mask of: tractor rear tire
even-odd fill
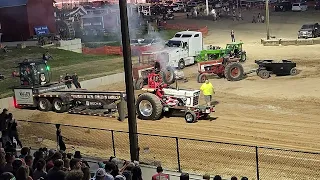
[[[160,100],[156,95],[149,93],[142,93],[137,99],[136,105],[137,113],[139,118],[145,120],[157,120],[161,117],[163,110],[163,106]]]
[[[207,78],[206,74],[199,74],[198,77],[198,83],[204,83]]]
[[[52,104],[48,99],[44,98],[39,98],[38,103],[38,109],[41,111],[46,111],[44,112],[52,110]]]
[[[240,63],[234,62],[232,63],[228,63],[230,64],[226,65],[224,72],[224,75],[228,81],[239,81],[243,79],[244,75],[244,71],[243,67]]]
[[[259,70],[258,75],[260,77],[263,79],[267,79],[271,76],[270,75],[269,71],[265,70]]]
[[[52,106],[54,111],[58,113],[62,113],[67,111],[67,105],[64,104],[61,99],[57,98],[56,98],[52,101],[52,105],[54,106]]]
[[[144,84],[144,80],[141,78],[140,78],[136,81],[135,86],[135,90],[141,90],[143,88]]]
[[[197,121],[197,117],[195,113],[192,111],[188,111],[186,112],[184,117],[186,122],[189,123],[195,123]]]
[[[161,71],[160,74],[164,83],[169,85],[174,83],[176,79],[176,74],[174,73],[174,69],[168,66],[168,67],[165,68],[165,70]]]
[[[290,71],[290,75],[293,76],[298,74],[298,72],[296,68],[292,68]]]

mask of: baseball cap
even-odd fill
[[[99,177],[103,177],[107,174],[106,173],[105,169],[101,168],[99,168],[96,173],[96,176]]]

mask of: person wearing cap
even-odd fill
[[[95,180],[104,180],[106,175],[106,173],[105,169],[101,168],[100,168],[96,171]]]
[[[215,92],[214,93],[214,88],[212,84],[211,84],[207,78],[206,78],[205,82],[201,85],[200,90],[203,92],[205,100],[207,106],[211,106],[212,98],[212,97]]]
[[[163,172],[163,168],[160,166],[158,166],[156,170],[157,170],[157,174],[156,174],[152,176],[152,180],[169,180],[169,175],[168,174],[164,174]]]

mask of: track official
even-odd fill
[[[212,84],[210,83],[208,79],[206,79],[204,83],[201,85],[200,89],[203,93],[205,98],[205,101],[208,106],[211,106],[212,97],[215,92],[214,93],[214,88]]]

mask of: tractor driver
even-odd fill
[[[212,97],[215,92],[214,93],[214,88],[212,84],[211,84],[207,78],[206,78],[205,82],[201,85],[200,90],[203,92],[205,100],[207,106],[211,106],[212,98]]]

